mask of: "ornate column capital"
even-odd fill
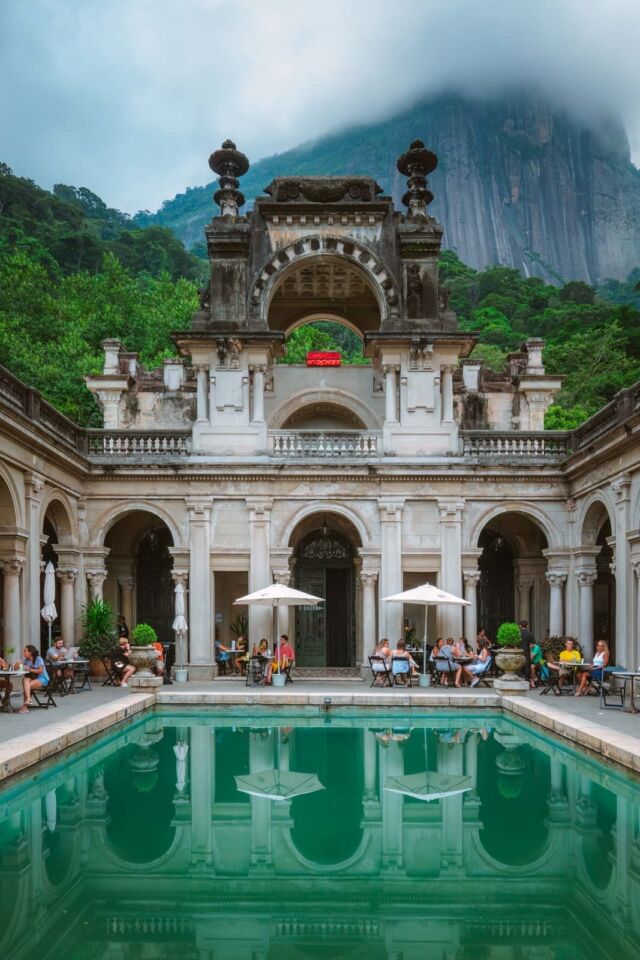
[[[610,490],[616,505],[621,504],[630,499],[630,492],[631,478],[629,474],[624,473],[613,480],[610,484]]]
[[[213,504],[213,497],[195,497],[193,498],[187,498],[185,502],[190,521],[205,521],[209,519],[210,514]]]
[[[631,566],[634,572],[640,581],[640,558],[631,558]]]
[[[127,590],[132,592],[135,587],[136,581],[133,576],[118,576],[118,583],[122,589]]]
[[[245,499],[250,515],[250,520],[257,520],[268,519],[273,506],[273,498],[257,497],[246,497]]]
[[[576,572],[576,578],[580,587],[592,587],[597,579],[597,572],[592,570],[582,570],[578,569]]]
[[[187,583],[189,575],[189,571],[186,569],[178,569],[174,568],[171,572],[171,576],[173,580],[176,585],[181,584],[186,592],[187,587]]]
[[[462,521],[462,514],[465,504],[464,500],[456,498],[441,498],[437,500],[437,505],[439,513],[440,522],[459,523]]]
[[[518,577],[516,581],[516,588],[520,591],[528,592],[534,585],[535,581],[533,578],[525,577]]]
[[[359,578],[361,582],[363,587],[370,587],[375,586],[378,576],[377,572],[369,571],[365,572],[364,571],[360,573]]]
[[[551,587],[561,587],[567,581],[567,573],[563,571],[546,571],[545,576],[548,582]]]
[[[288,570],[277,570],[273,572],[273,576],[274,582],[284,586],[289,586],[291,579],[291,571],[287,569]]]
[[[399,522],[402,517],[402,512],[405,502],[405,498],[396,498],[392,499],[385,499],[379,500],[378,505],[381,522],[387,521],[392,522]]]
[[[28,498],[35,500],[40,500],[41,498],[45,483],[44,478],[34,472],[30,472],[25,475],[26,494]]]
[[[475,588],[478,586],[481,576],[480,571],[471,569],[467,570],[463,569],[462,573],[465,587],[470,587]]]
[[[59,568],[56,571],[56,575],[62,583],[73,584],[76,580],[78,576],[78,570],[73,568],[67,568],[63,569]]]
[[[0,563],[4,576],[13,577],[19,577],[25,563],[25,558],[16,556],[11,556],[0,559]]]
[[[101,596],[103,586],[107,575],[105,570],[101,570],[99,571],[95,570],[93,571],[87,571],[86,575],[90,585],[90,590],[93,597],[97,598]]]

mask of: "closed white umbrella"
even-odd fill
[[[277,628],[277,607],[282,606],[298,606],[315,605],[324,599],[295,589],[282,584],[275,583],[235,600],[233,605],[254,605],[272,607],[274,614],[273,619],[274,647],[277,651],[277,662],[280,663],[280,643]]]
[[[176,788],[181,794],[186,785],[186,761],[189,748],[186,743],[179,741],[173,748],[176,759]]]
[[[451,605],[465,606],[470,605],[468,601],[446,592],[431,583],[426,583],[419,586],[388,597],[383,598],[385,602],[395,602],[428,606]],[[426,664],[427,638],[427,612],[425,608],[424,634],[423,639],[423,677],[427,672]]]
[[[185,615],[185,610],[184,589],[182,583],[178,582],[175,587],[175,618],[172,625],[172,629],[177,633],[178,659],[179,664],[182,669],[184,663],[184,637],[187,631],[188,627]]]
[[[52,833],[55,831],[57,822],[57,800],[55,790],[49,790],[45,795],[45,805],[46,819],[48,830]]]
[[[41,615],[48,625],[48,632],[49,646],[51,646],[51,642],[52,622],[57,618],[57,612],[55,604],[55,569],[53,564],[50,560],[45,567],[44,592],[44,605],[41,611]]]

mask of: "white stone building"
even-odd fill
[[[430,635],[474,636],[480,624],[492,635],[500,622],[518,616],[529,620],[536,636],[574,634],[589,654],[595,638],[607,638],[620,665],[640,663],[638,645],[640,544],[639,385],[624,392],[576,432],[543,432],[544,412],[562,381],[545,373],[541,341],[529,340],[499,376],[469,358],[476,338],[459,330],[437,270],[442,228],[428,214],[425,176],[436,162],[418,141],[399,160],[399,170],[410,177],[402,215],[370,177],[275,179],[251,213],[241,217],[238,178],[248,161],[228,142],[209,161],[221,177],[221,213],[206,229],[212,275],[190,329],[173,335],[182,359],[165,362],[163,371],[146,372],[116,341],[105,341],[104,373],[87,381],[104,409],[104,430],[81,430],[5,371],[0,372],[0,543],[3,649],[39,639],[42,560],[53,559],[59,578],[60,627],[66,639],[78,638],[78,616],[88,595],[105,595],[128,620],[152,622],[163,639],[171,639],[173,580],[188,588],[188,661],[192,677],[212,677],[214,635],[231,640],[235,598],[277,579],[327,597],[323,607],[285,615],[280,627],[293,637],[299,665],[359,668],[380,636],[398,639],[405,617],[422,632],[422,611],[382,603],[382,597],[428,580],[471,600],[469,608],[430,613]],[[361,336],[370,365],[335,367],[279,365],[287,333],[311,319],[338,319]],[[270,630],[268,611],[248,610],[250,639],[256,641]]]

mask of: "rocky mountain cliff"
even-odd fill
[[[463,261],[479,269],[497,263],[520,268],[525,275],[535,274],[553,282],[579,278],[594,284],[606,278],[624,279],[640,262],[640,172],[632,165],[625,130],[613,119],[584,123],[532,95],[520,94],[486,102],[452,94],[424,101],[384,121],[339,132],[254,163],[240,185],[249,204],[277,174],[319,175],[352,173],[373,175],[399,206],[405,184],[395,168],[397,156],[418,136],[439,156],[439,166],[429,180],[435,198],[429,210],[445,225],[444,245],[455,250]],[[189,190],[166,202],[156,215],[139,214],[140,224],[157,223],[171,227],[189,247],[203,241],[203,226],[216,213],[211,198],[213,183]]]

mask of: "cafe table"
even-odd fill
[[[572,670],[572,693],[575,695],[577,687],[577,670],[589,670],[593,665],[593,663],[589,661],[554,661],[557,665],[563,669],[567,668]]]
[[[52,678],[56,689],[63,695],[82,692],[85,688],[91,691],[91,686],[89,678],[89,659],[81,658],[64,658],[66,659],[47,660],[47,668],[48,672],[59,669],[63,671],[71,669],[72,673],[71,677]],[[76,684],[76,679],[79,674],[82,678],[82,682],[79,687]]]
[[[0,669],[0,678],[6,678],[10,679],[14,677],[18,677],[22,678],[26,675],[26,671],[22,670],[23,669],[17,670],[10,668],[5,669]],[[10,702],[11,694],[11,690],[7,690],[3,692],[2,701],[2,712],[7,713],[14,712]]]

